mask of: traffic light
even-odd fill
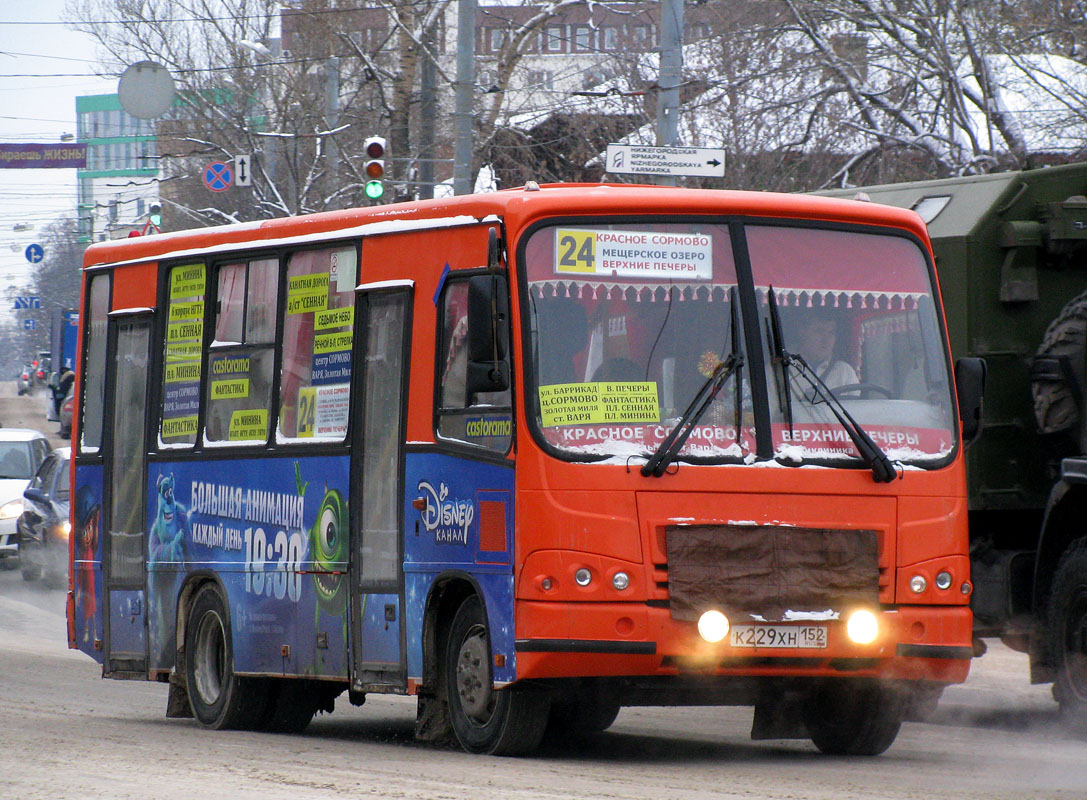
[[[373,200],[380,199],[384,193],[384,178],[385,168],[384,159],[386,148],[386,139],[378,136],[373,136],[366,139],[364,143],[364,149],[367,159],[363,169],[367,180],[364,189],[366,196]]]
[[[157,228],[161,229],[162,219],[162,209],[161,204],[157,202],[154,202],[150,204],[149,217],[151,224]]]

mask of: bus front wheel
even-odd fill
[[[488,632],[479,597],[473,596],[463,602],[454,616],[444,660],[445,676],[450,719],[457,740],[464,749],[474,753],[500,755],[518,755],[534,751],[541,742],[546,728],[550,703],[546,693],[511,687],[496,691],[493,686],[492,659]]]
[[[226,602],[218,588],[209,582],[198,590],[189,612],[185,636],[185,665],[188,696],[193,716],[201,726],[213,729],[252,729],[262,727],[266,714],[262,682],[238,678],[234,673],[230,621]]]
[[[834,755],[879,755],[889,748],[897,736],[905,714],[905,701],[902,693],[878,683],[838,679],[825,681],[813,690],[804,706],[804,721],[810,738],[821,752]]]

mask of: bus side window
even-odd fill
[[[279,440],[326,441],[343,441],[346,434],[351,398],[352,354],[354,331],[354,292],[357,274],[357,248],[351,246],[299,251],[291,254],[288,264],[286,301],[282,326],[279,415],[277,434]]]
[[[167,446],[192,445],[196,442],[200,405],[200,388],[203,362],[202,355],[205,310],[206,268],[203,263],[176,266],[170,269],[167,276],[168,298],[167,328],[164,350],[160,444]]]
[[[219,269],[214,339],[209,356],[206,437],[207,441],[264,442],[268,436],[274,356],[274,325],[269,324],[268,308],[274,308],[277,296],[279,267],[277,258],[223,265]]]
[[[468,353],[468,280],[448,280],[443,293],[439,323],[441,334],[438,356],[438,369],[440,390],[437,429],[440,438],[471,444],[500,452],[507,452],[512,436],[511,390],[467,396],[466,385]]]

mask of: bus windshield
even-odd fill
[[[787,462],[861,462],[853,441],[793,358],[802,358],[891,459],[923,466],[944,460],[954,444],[950,383],[926,260],[918,244],[907,237],[786,224],[748,224],[730,229],[742,230],[752,286],[760,340],[746,343],[732,313],[739,296],[733,239],[727,222],[631,222],[617,224],[557,225],[536,229],[525,245],[530,366],[529,410],[545,443],[565,458],[598,460],[648,456],[658,449],[720,365],[759,347],[763,357],[746,360],[700,410],[677,457],[693,462],[732,463],[754,460],[759,436],[770,437],[773,455]],[[779,343],[772,336],[770,288],[774,291]],[[756,430],[757,416],[771,420],[768,430]],[[755,405],[764,396],[770,406],[756,416]],[[766,390],[752,392],[751,382],[761,382]]]

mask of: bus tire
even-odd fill
[[[277,733],[300,733],[306,729],[317,712],[317,704],[313,694],[313,689],[305,679],[273,679],[268,681],[270,685],[270,711],[262,727],[265,731]]]
[[[185,635],[185,664],[187,692],[193,716],[202,727],[213,729],[255,729],[261,727],[266,715],[266,694],[260,681],[240,678],[234,675],[231,629],[226,601],[216,585],[208,583],[198,589],[189,612]]]
[[[620,703],[612,696],[606,695],[598,691],[575,692],[572,697],[552,698],[548,727],[548,735],[553,736],[560,736],[568,734],[591,734],[604,732],[613,724],[621,709]]]
[[[1062,721],[1076,731],[1087,731],[1087,541],[1080,540],[1063,554],[1054,576],[1047,617],[1047,628],[1049,651],[1055,674],[1053,693],[1060,705]]]
[[[803,709],[804,722],[809,736],[820,752],[833,755],[879,755],[888,749],[896,738],[904,718],[905,704],[902,693],[874,682],[833,679],[821,683],[811,692]]]
[[[493,687],[492,660],[489,637],[480,599],[474,595],[463,601],[454,617],[445,653],[444,666],[450,721],[459,744],[468,752],[497,755],[518,755],[531,752],[539,746],[546,729],[550,704],[547,693],[511,687],[496,691]]]

